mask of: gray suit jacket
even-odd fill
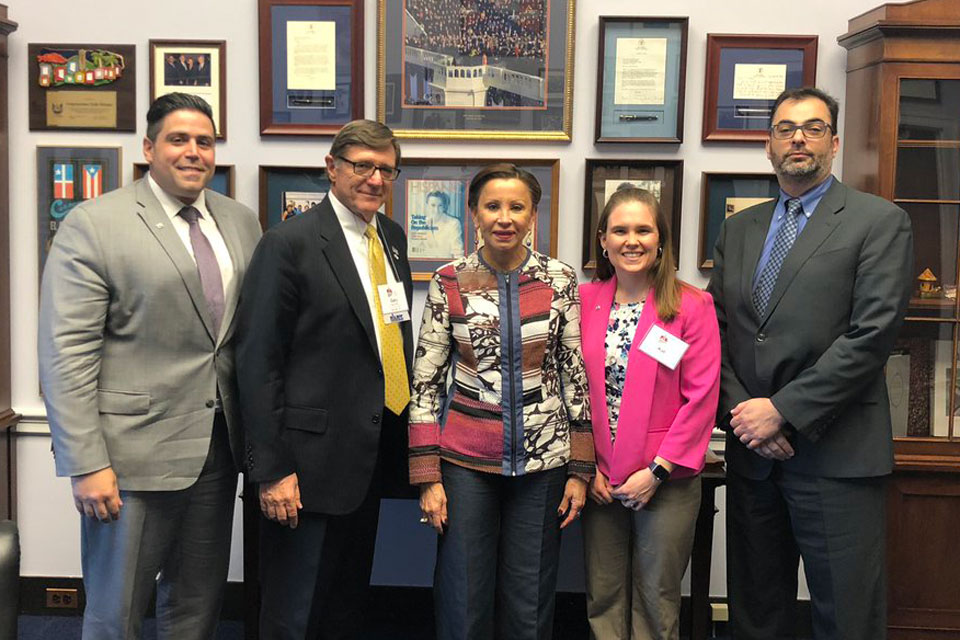
[[[759,204],[724,221],[714,252],[714,268],[708,289],[716,303],[722,341],[721,391],[718,413],[720,425],[729,425],[729,411],[740,402],[753,397],[769,397],[789,424],[796,456],[782,464],[788,470],[824,477],[867,477],[890,473],[893,460],[890,413],[883,369],[900,327],[913,285],[913,245],[910,219],[904,211],[886,200],[851,189],[835,179],[784,261],[765,316],[758,317],[751,301],[753,277],[776,203]],[[729,433],[725,457],[732,471],[759,480],[769,474],[773,463],[755,454]]]
[[[46,262],[42,280],[38,344],[41,381],[52,435],[58,476],[76,476],[112,465],[122,490],[177,490],[190,486],[200,474],[209,448],[218,389],[221,396],[235,459],[240,460],[242,431],[236,397],[233,348],[234,317],[240,285],[261,230],[251,209],[207,189],[206,202],[230,252],[236,275],[235,286],[228,292],[222,330],[215,336],[196,266],[145,179],[75,207],[58,230]]]

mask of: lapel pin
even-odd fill
[[[598,305],[596,305],[595,310],[598,311],[602,308],[601,307],[598,303]]]
[[[399,254],[398,250],[395,247],[391,247],[392,252],[395,259],[399,260]]]
[[[164,224],[165,223],[159,222],[155,224],[156,228],[160,229],[164,228]]]

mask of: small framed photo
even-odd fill
[[[120,187],[121,147],[47,146],[37,146],[37,202],[39,273],[42,273],[48,251],[61,223],[76,205]]]
[[[181,92],[196,95],[209,103],[213,111],[217,140],[226,140],[227,107],[226,74],[226,42],[222,40],[158,40],[150,39],[149,44],[150,54],[149,58],[150,100],[172,92]]]
[[[363,0],[259,0],[260,126],[261,135],[334,135],[344,124],[363,116]]]
[[[713,268],[713,250],[723,221],[749,207],[766,202],[775,201],[779,196],[779,184],[774,173],[735,173],[703,172],[701,180],[701,208],[698,265],[700,270],[709,270]]]
[[[235,191],[235,169],[234,165],[217,165],[212,180],[206,187],[228,197],[233,198]],[[133,179],[138,180],[144,177],[148,171],[149,167],[147,163],[138,162],[133,164]]]
[[[609,198],[620,188],[627,185],[649,191],[656,197],[670,221],[674,254],[679,262],[683,160],[586,159],[586,166],[582,264],[585,270],[596,269],[596,251],[599,217]]]
[[[575,0],[505,0],[466,4],[450,0],[378,0],[377,81],[377,119],[390,127],[398,137],[452,139],[567,141],[571,140],[575,9]]]
[[[30,131],[47,130],[137,131],[135,45],[79,44],[42,44],[30,43],[28,47],[28,85],[29,127]]]
[[[778,95],[786,89],[815,85],[816,75],[818,37],[814,35],[744,35],[708,34],[702,141],[763,141],[767,140],[773,104]]]
[[[324,167],[259,166],[260,203],[260,221],[264,230],[305,212],[322,201],[329,191],[331,186]]]
[[[402,171],[387,200],[386,213],[403,227],[407,236],[408,254],[413,280],[428,281],[436,269],[449,262],[477,250],[482,244],[467,206],[468,186],[471,179],[482,167],[498,162],[510,162],[531,172],[541,185],[542,193],[535,221],[525,240],[528,248],[556,257],[557,241],[559,159],[530,160],[403,158]]]
[[[601,16],[599,42],[595,139],[597,143],[617,142],[626,143],[682,143],[688,24],[688,17],[620,17]]]

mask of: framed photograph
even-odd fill
[[[84,201],[94,198],[120,187],[121,147],[89,147],[75,146],[71,147],[37,146],[37,202],[39,273],[42,273],[48,251],[60,224],[74,207]]]
[[[363,117],[363,0],[259,0],[260,130],[262,135],[334,135],[346,122]]]
[[[774,100],[784,89],[815,85],[818,39],[816,35],[742,35],[708,34],[704,109],[702,139],[706,141],[766,141]]]
[[[264,230],[302,213],[320,203],[330,189],[330,184],[324,167],[259,166],[260,203],[260,221]]]
[[[688,17],[619,17],[601,16],[599,42],[595,139],[597,143],[616,142],[682,143],[688,24]]]
[[[233,199],[235,191],[235,169],[234,165],[217,165],[212,179],[207,188]],[[137,180],[145,176],[149,167],[147,163],[139,162],[133,164],[133,179]]]
[[[149,43],[149,54],[150,102],[163,95],[174,92],[188,93],[202,98],[209,103],[213,111],[217,140],[226,140],[227,93],[226,88],[226,41],[157,40],[151,39]]]
[[[575,0],[502,0],[480,3],[481,9],[468,10],[461,0],[378,0],[377,85],[377,119],[390,127],[398,137],[446,139],[498,139],[567,141],[571,140]]]
[[[671,223],[672,241],[675,257],[679,262],[683,160],[586,159],[586,165],[582,265],[585,270],[596,269],[596,251],[599,217],[607,201],[621,186],[628,185],[650,191],[658,200]]]
[[[733,173],[703,172],[701,180],[701,208],[698,265],[700,270],[709,270],[713,268],[713,250],[723,221],[728,218],[751,206],[779,198],[779,186],[775,173]]]
[[[42,44],[30,43],[28,47],[28,105],[30,130],[60,130],[135,131],[137,114],[136,101],[135,45],[73,44]]]
[[[559,159],[532,160],[403,158],[401,173],[386,203],[386,214],[402,226],[407,234],[408,254],[413,280],[428,281],[435,270],[446,263],[470,253],[482,246],[467,205],[467,191],[470,180],[484,166],[498,162],[511,162],[531,172],[541,185],[542,193],[535,222],[524,241],[528,247],[541,253],[557,256]]]

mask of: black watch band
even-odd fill
[[[648,468],[657,479],[661,482],[663,482],[669,479],[671,472],[665,467],[655,462],[651,462]]]

